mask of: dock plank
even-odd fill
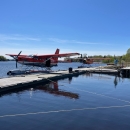
[[[76,75],[79,75],[83,73],[90,72],[96,72],[117,73],[117,70],[109,69],[105,69],[101,67],[92,67],[94,68],[90,67],[92,68],[83,68],[73,69],[73,72],[70,72],[66,70],[67,71],[62,70],[64,71],[57,71],[53,73],[42,73],[28,74],[16,76],[11,76],[7,78],[1,78],[0,81],[0,92],[3,91],[4,91],[4,87],[5,88],[12,89],[13,88],[25,86],[30,84],[31,85],[35,83],[42,82],[40,81],[44,82],[48,80],[46,79],[50,79],[48,81],[52,79],[52,80],[56,79],[63,78]],[[6,90],[8,89],[5,89]]]

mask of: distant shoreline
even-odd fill
[[[12,61],[16,61],[14,60],[0,60],[0,62]]]

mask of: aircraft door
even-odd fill
[[[45,67],[46,65],[46,67],[50,67],[51,65],[51,60],[50,59],[46,59]]]

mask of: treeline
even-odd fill
[[[103,55],[105,56],[99,55],[96,55],[92,56],[88,56],[88,58],[96,58],[94,59],[99,58],[103,58],[103,60],[101,60],[103,63],[113,63],[113,62],[115,58],[114,56],[110,55]],[[100,62],[100,60],[94,60],[96,62]]]
[[[87,57],[87,58],[94,59],[94,62],[101,62],[101,61],[105,63],[113,63],[114,59],[114,56],[108,55],[104,56],[100,55],[89,56],[85,56],[83,55],[82,57],[72,58],[65,58],[64,61],[78,62],[81,62],[81,59],[83,59]],[[103,60],[100,60],[100,58],[103,58]],[[97,58],[97,59],[96,60],[96,58]],[[99,58],[99,59],[98,60],[98,58]]]
[[[117,56],[113,55],[115,56],[109,55],[105,55],[103,56],[101,55],[87,56],[87,54],[82,54],[82,59],[83,58],[87,57],[88,58],[95,58],[94,62],[95,61],[96,62],[100,62],[100,60],[96,60],[96,58],[103,58],[102,62],[107,63],[113,63],[115,58],[116,59],[117,59],[119,63],[130,62],[130,48],[129,48],[126,53],[125,55]],[[77,62],[79,62],[81,58],[81,57],[77,57],[79,58],[65,58],[64,61]],[[0,57],[0,61],[7,61],[9,60],[5,58],[7,57],[1,56]]]
[[[93,60],[93,57],[95,62],[100,62],[100,60],[98,59],[97,61],[96,58],[102,58],[103,58],[102,62],[105,63],[114,63],[114,60],[117,59],[119,64],[120,63],[130,62],[130,48],[129,48],[126,53],[125,55],[117,56],[113,55],[115,56],[109,55],[105,55],[103,56],[101,55],[87,56],[87,54],[83,54],[82,53],[82,58],[87,58],[85,57],[90,58],[92,58]],[[66,61],[71,60],[73,62],[79,62],[81,58],[81,57],[77,57],[79,58],[65,58],[64,60]]]
[[[6,61],[9,60],[5,58],[7,57],[1,56],[0,57],[0,61]]]
[[[122,63],[123,61],[126,62],[130,62],[130,54],[129,53],[127,54],[122,56]]]
[[[93,56],[89,56],[93,58],[94,58],[98,57],[96,58],[104,58],[103,63],[104,62],[105,63],[110,63],[114,62],[114,59],[117,59],[119,63],[130,62],[130,48],[129,48],[126,53],[125,55],[117,56],[113,55],[115,56],[110,55],[106,55],[104,56],[100,55],[96,56],[97,55]],[[111,58],[109,60],[105,59],[106,58]]]

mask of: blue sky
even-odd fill
[[[129,6],[130,4],[130,0],[2,0],[0,3],[0,55],[3,55],[7,53],[16,54],[22,50],[22,54],[53,54],[58,47],[61,53],[74,52],[85,53],[89,56],[90,55],[121,55],[125,54],[128,48],[130,48],[130,10]]]

